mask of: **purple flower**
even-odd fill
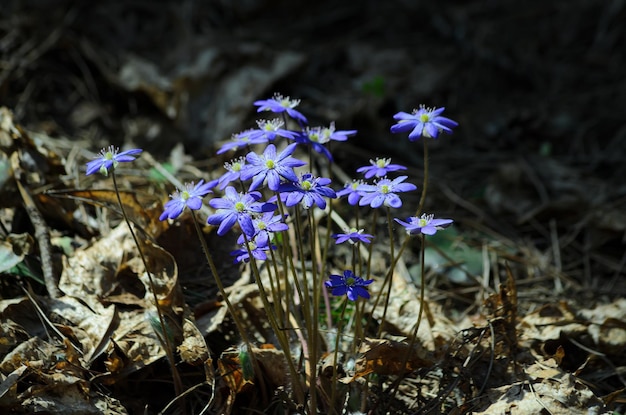
[[[218,150],[216,154],[221,154],[232,149],[236,151],[241,148],[247,147],[254,144],[259,144],[266,143],[267,140],[259,130],[254,130],[251,129],[235,134],[231,137],[231,141],[225,144]]]
[[[452,128],[458,127],[458,123],[450,119],[439,115],[446,109],[443,107],[437,109],[431,108],[427,108],[422,105],[419,109],[414,110],[412,114],[404,112],[399,112],[392,117],[399,122],[390,128],[392,133],[406,132],[411,131],[409,134],[409,140],[414,141],[421,137],[428,137],[437,138],[440,132],[452,133]]]
[[[278,191],[282,200],[286,206],[290,207],[302,202],[304,209],[309,209],[314,203],[321,209],[325,209],[326,205],[325,197],[332,198],[336,198],[336,192],[326,185],[331,184],[331,180],[327,178],[315,178],[311,173],[304,173],[297,182],[280,184]]]
[[[248,249],[246,247],[245,243],[241,245],[241,248],[231,252],[230,255],[236,257],[233,263],[239,263],[244,262],[246,263],[250,261],[250,253],[257,260],[267,260],[267,255],[266,253],[268,250],[277,248],[273,245],[269,246],[269,245],[262,246],[258,245],[253,241],[249,241],[247,246],[251,249],[249,254]]]
[[[259,128],[260,136],[264,138],[268,141],[272,141],[278,136],[289,139],[294,139],[296,134],[295,132],[291,131],[281,128],[284,124],[284,122],[277,118],[270,121],[264,120],[258,120],[257,123]]]
[[[313,141],[319,142],[321,144],[327,143],[332,140],[335,141],[347,141],[348,137],[357,133],[357,130],[335,130],[335,123],[331,122],[329,127],[318,127],[311,129],[311,133],[309,134],[309,138]]]
[[[240,179],[241,172],[246,166],[244,157],[240,157],[225,163],[224,167],[227,171],[218,179],[218,183],[220,190],[223,190],[230,182],[235,181]]]
[[[214,214],[209,216],[207,222],[212,225],[220,225],[217,232],[219,236],[224,235],[237,221],[245,234],[251,237],[254,235],[254,228],[251,216],[252,213],[268,212],[276,209],[276,205],[268,203],[256,203],[261,197],[260,192],[238,193],[233,186],[226,187],[224,197],[210,200],[209,205],[218,211]]]
[[[428,215],[423,214],[420,218],[416,217],[407,218],[408,222],[405,222],[399,219],[394,218],[395,221],[403,226],[408,234],[415,234],[434,235],[438,230],[442,230],[454,221],[451,219],[435,219],[433,214]]]
[[[276,113],[281,113],[286,112],[291,117],[303,123],[307,123],[306,117],[294,108],[300,104],[300,100],[291,100],[289,96],[285,97],[279,94],[274,94],[273,98],[255,101],[253,104],[259,107],[256,112],[269,111]]]
[[[318,127],[312,128],[307,127],[304,131],[297,134],[294,139],[297,143],[303,144],[312,147],[316,152],[324,155],[328,160],[332,161],[333,158],[329,150],[319,140],[322,133],[321,132],[322,127]]]
[[[406,167],[401,165],[395,164],[390,164],[392,159],[388,158],[376,158],[375,161],[370,158],[370,166],[359,167],[356,171],[360,173],[364,173],[364,177],[368,179],[374,176],[378,177],[382,177],[386,176],[388,172],[390,172],[402,170],[406,170]]]
[[[364,234],[364,229],[358,230],[355,228],[351,228],[347,230],[346,229],[345,233],[333,234],[332,237],[336,240],[336,244],[341,244],[347,241],[348,242],[353,245],[360,242],[367,244],[371,243],[371,239],[374,236],[370,234]]]
[[[288,230],[288,226],[280,215],[274,215],[273,212],[268,212],[259,217],[253,219],[254,233],[253,239],[257,246],[264,246],[268,245],[272,238],[272,234],[276,232],[280,232]],[[242,233],[236,242],[239,244],[244,244],[246,239]]]
[[[369,299],[370,295],[366,287],[373,282],[373,279],[368,280],[364,280],[360,277],[356,276],[352,271],[347,270],[341,275],[329,275],[330,280],[324,282],[326,287],[332,289],[332,295],[339,296],[346,295],[350,301],[356,301],[360,297]]]
[[[358,187],[365,184],[362,180],[353,180],[353,183],[346,183],[343,189],[337,192],[337,197],[342,197],[346,195],[348,196],[348,203],[353,206],[357,205],[359,201],[363,194],[358,190]]]
[[[286,147],[280,154],[276,155],[276,147],[270,143],[264,151],[262,157],[253,152],[248,153],[246,157],[249,164],[245,170],[240,174],[243,181],[253,178],[250,188],[250,190],[254,190],[263,184],[267,178],[268,187],[273,191],[277,191],[280,184],[280,178],[282,177],[290,181],[297,181],[298,179],[292,168],[305,165],[306,163],[300,160],[290,157],[298,144],[293,143]]]
[[[204,183],[204,180],[200,180],[195,186],[193,182],[184,184],[184,189],[175,191],[170,197],[172,199],[165,204],[163,213],[160,215],[159,220],[172,219],[178,218],[186,207],[192,210],[199,210],[202,206],[202,198],[207,194],[211,192],[210,189],[215,184],[214,182]]]
[[[110,168],[115,169],[120,162],[127,162],[134,161],[135,159],[134,155],[142,152],[142,149],[132,149],[118,153],[120,149],[111,145],[107,148],[103,148],[95,159],[86,164],[86,175],[90,175],[98,171],[107,177]]]
[[[359,202],[359,206],[369,205],[373,208],[377,208],[383,205],[389,207],[397,208],[403,205],[400,198],[396,193],[412,191],[418,188],[415,185],[410,183],[401,183],[409,176],[401,176],[392,180],[385,178],[381,179],[374,185],[362,185],[357,187],[357,190],[362,192],[362,197]]]

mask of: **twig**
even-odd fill
[[[41,266],[46,288],[51,298],[58,298],[62,295],[58,288],[52,265],[51,244],[47,225],[37,208],[29,192],[23,185],[20,180],[16,178],[16,183],[23,200],[26,211],[35,230],[35,236],[38,242],[41,262]]]

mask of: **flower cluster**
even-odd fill
[[[409,176],[387,177],[408,168],[399,164],[394,164],[390,158],[380,157],[369,160],[369,165],[359,167],[356,172],[362,174],[363,179],[355,179],[337,191],[333,190],[331,178],[318,177],[310,172],[297,172],[307,163],[292,156],[299,146],[306,146],[332,161],[332,155],[327,146],[331,141],[342,142],[356,134],[357,130],[337,130],[334,121],[326,127],[309,127],[307,118],[296,109],[300,101],[276,94],[271,98],[254,102],[258,112],[270,112],[283,118],[257,120],[257,129],[249,129],[236,134],[218,150],[217,154],[245,149],[247,153],[224,164],[226,172],[217,179],[207,182],[203,180],[188,183],[171,194],[159,219],[176,219],[188,208],[193,211],[201,209],[203,199],[216,186],[224,195],[209,200],[208,205],[216,211],[208,217],[207,223],[217,227],[217,234],[221,236],[237,225],[241,232],[237,241],[241,248],[232,252],[236,262],[248,262],[252,259],[267,260],[267,251],[277,247],[273,244],[276,234],[288,230],[286,215],[275,215],[279,203],[288,208],[298,208],[308,210],[316,206],[320,209],[326,209],[329,199],[346,197],[348,204],[356,207],[387,208],[400,208],[403,204],[401,194],[418,189],[415,185],[406,181]],[[422,137],[438,138],[441,133],[450,134],[458,123],[442,115],[444,108],[427,108],[422,106],[410,113],[399,112],[393,116],[397,123],[390,128],[392,133],[408,132],[410,142]],[[359,297],[369,298],[367,287],[373,280],[364,280],[348,270],[341,275],[332,275],[325,285],[336,295],[346,295],[353,302]],[[120,163],[133,161],[142,149],[132,149],[122,152],[112,146],[102,150],[98,157],[87,163],[86,175],[90,175],[98,171],[106,175]],[[452,219],[435,219],[433,215],[421,215],[402,220],[395,217],[394,221],[404,227],[409,235],[432,235],[451,224]],[[361,229],[350,228],[332,235],[337,243],[370,244],[374,236]],[[299,129],[291,130],[286,128],[288,117],[298,125]],[[256,145],[266,145],[261,154],[253,150]],[[278,138],[291,142],[284,145],[278,144]],[[268,200],[263,200],[266,189],[270,191]]]
[[[392,209],[402,208],[404,193],[417,190],[417,186],[407,181],[409,175],[401,175],[408,169],[386,157],[377,157],[369,160],[369,164],[355,169],[360,176],[351,180],[338,190],[330,177],[320,177],[316,166],[330,167],[326,160],[306,167],[307,163],[298,158],[298,151],[308,154],[310,159],[318,154],[332,162],[331,143],[347,141],[357,130],[337,130],[334,121],[327,126],[309,127],[307,118],[296,109],[301,101],[277,94],[271,98],[254,102],[258,113],[272,113],[275,118],[257,120],[257,127],[233,135],[229,141],[221,146],[216,153],[239,152],[224,165],[225,172],[219,177],[207,182],[203,179],[185,184],[171,194],[160,216],[161,221],[178,219],[188,207],[192,221],[196,219],[196,212],[203,207],[203,198],[209,194],[218,193],[206,203],[212,209],[205,223],[214,227],[220,237],[232,231],[237,233],[237,248],[230,252],[235,264],[249,263],[272,328],[283,350],[291,350],[289,335],[279,324],[285,316],[296,319],[294,326],[307,327],[302,332],[304,342],[319,337],[320,293],[326,300],[329,294],[343,299],[325,305],[342,304],[341,321],[346,310],[355,313],[352,320],[360,326],[363,320],[358,314],[363,308],[348,302],[371,299],[370,289],[375,279],[370,265],[373,240],[390,240],[390,249],[394,249],[393,224],[401,225],[409,236],[418,235],[422,240],[422,261],[424,257],[424,237],[433,235],[451,225],[453,219],[440,219],[431,214],[416,215],[406,219],[392,218]],[[420,138],[438,138],[442,133],[450,134],[458,123],[442,115],[444,108],[427,108],[422,106],[410,113],[399,112],[393,116],[397,123],[390,127],[391,133],[408,133],[408,140],[414,141]],[[327,215],[329,227],[341,223],[342,232],[330,234],[336,245],[347,243],[352,247],[352,268],[337,274],[327,271],[326,262],[316,260],[330,258],[327,251],[315,257],[322,246],[328,250],[330,246],[329,232],[323,236],[320,215]],[[142,149],[132,149],[122,152],[111,146],[102,150],[98,157],[87,163],[86,175],[113,173],[119,163],[134,161]],[[387,215],[389,238],[382,238],[375,222],[369,232],[360,228],[359,212],[368,209],[384,208]],[[244,327],[229,300],[199,226],[195,226],[217,285],[238,328]],[[342,223],[333,208],[342,201],[331,204],[331,199],[344,198],[355,212],[354,227]],[[312,369],[306,380],[311,385],[316,379],[320,347],[309,348]],[[336,326],[335,360],[339,347],[341,326],[341,322]],[[390,287],[394,261],[381,284]],[[299,376],[292,359],[286,359],[294,380]],[[268,272],[262,276],[256,261],[270,261],[264,269]],[[370,257],[362,259],[362,244],[368,244]],[[426,193],[427,167],[425,162],[423,194]],[[368,332],[366,327],[357,331],[357,338]],[[420,326],[421,308],[413,337]],[[385,322],[386,302],[380,323]],[[311,245],[303,250],[306,238]],[[316,389],[303,388],[313,395]],[[376,306],[384,290],[379,290]],[[329,314],[329,330],[334,325]],[[300,222],[302,216],[309,220]]]

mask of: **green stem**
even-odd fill
[[[297,381],[298,377],[296,369],[291,355],[291,351],[289,341],[286,335],[286,331],[282,330],[278,323],[276,316],[273,309],[268,300],[267,293],[264,288],[256,261],[252,254],[247,236],[244,231],[244,242],[249,255],[251,268],[259,290],[260,296],[268,318],[268,321],[278,340],[285,356],[290,372],[296,392],[296,401],[300,403],[304,403],[304,392],[302,389],[300,382]]]
[[[333,374],[332,383],[331,398],[329,407],[330,407],[332,412],[336,412],[335,409],[335,402],[338,377],[338,373],[337,366],[339,345],[341,336],[342,324],[345,313],[347,306],[348,300],[346,297],[343,302],[342,308],[341,312],[340,317],[337,323],[337,329],[333,359]]]
[[[378,338],[381,338],[382,333],[390,300],[391,295],[392,283],[393,269],[395,267],[396,261],[394,255],[394,237],[391,213],[389,207],[387,207],[387,216],[388,228],[390,243],[390,263],[395,266],[387,274],[385,278],[385,283],[389,282],[388,283],[386,297],[384,305],[383,312],[380,323],[378,333],[377,332]]]
[[[422,137],[423,144],[424,160],[424,171],[422,192],[420,197],[420,201],[415,216],[419,216],[422,211],[425,201],[427,191],[429,175],[429,167],[428,150],[428,146],[427,144],[428,140],[424,137]]]
[[[412,332],[408,347],[408,350],[403,360],[398,378],[394,384],[391,393],[391,400],[393,400],[398,389],[401,380],[405,372],[406,366],[413,351],[413,348],[417,340],[417,335],[423,314],[425,297],[425,238],[423,234],[420,234],[421,250],[420,267],[421,271],[420,294],[420,302],[417,321]]]
[[[122,201],[116,179],[115,170],[113,166],[111,169],[111,175],[116,195],[122,215],[128,227],[135,244],[136,245],[141,259],[147,274],[150,287],[153,297],[163,335],[164,346],[174,381],[175,392],[177,396],[182,395],[182,382],[174,360],[173,348],[164,318],[164,314],[159,303],[153,278],[148,266],[147,261],[142,251],[141,246],[128,217]],[[184,405],[182,409],[184,410]]]

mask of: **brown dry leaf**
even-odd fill
[[[606,409],[601,400],[594,395],[592,391],[574,376],[560,369],[552,358],[543,362],[534,364],[525,370],[529,381],[515,383],[490,390],[487,392],[491,402],[479,412],[474,412],[478,415],[499,414],[504,413],[514,415],[533,414],[546,412],[555,415],[587,415],[591,413],[600,413]]]
[[[77,339],[81,345],[82,358],[84,362],[84,366],[87,367],[103,352],[106,344],[116,324],[116,308],[113,304],[107,307],[92,301],[92,307],[88,307],[82,302],[72,297],[65,296],[59,299],[43,298],[41,300],[48,312],[48,316],[53,323],[57,323],[64,322],[67,331],[67,335]]]
[[[206,382],[212,386],[215,382],[215,378],[213,366],[213,361],[210,355],[210,351],[203,336],[196,325],[192,316],[186,306],[185,315],[183,319],[183,341],[178,347],[178,352],[182,360],[188,364],[195,366],[202,365],[205,371]]]
[[[619,356],[623,354],[626,343],[626,299],[621,298],[611,303],[597,306],[591,309],[580,310],[578,314],[589,320],[588,332],[592,338],[599,352],[609,355]]]
[[[122,224],[100,238],[91,245],[83,249],[77,249],[71,258],[63,257],[63,268],[59,283],[60,290],[69,296],[79,298],[93,309],[97,309],[102,299],[106,299],[109,295],[118,291],[122,291],[121,282],[118,275],[122,265],[128,256],[136,256],[136,247],[130,235],[126,224]]]
[[[181,312],[184,301],[178,282],[178,268],[174,258],[170,253],[159,246],[147,241],[142,247],[142,251],[151,275],[159,301],[160,305],[167,308],[178,308]],[[136,256],[130,260],[126,264],[134,273],[138,275],[145,288],[145,300],[153,304],[153,294],[148,275],[141,257]]]
[[[151,197],[140,197],[135,191],[128,191],[120,190],[119,195],[127,215],[132,223],[139,227],[143,232],[153,238],[157,238],[167,226],[165,222],[159,221],[158,218],[163,209],[160,201],[156,200]],[[115,191],[106,189],[100,190],[96,189],[94,190],[70,190],[50,191],[41,199],[45,201],[46,197],[66,198],[84,202],[110,209],[121,214],[119,206],[119,202]]]
[[[411,281],[405,262],[401,259],[397,264],[392,279],[392,284],[385,324],[391,326],[388,331],[405,336],[411,336],[419,314],[420,307],[419,290]],[[434,350],[441,344],[452,341],[459,329],[445,314],[439,305],[426,299],[424,303],[425,308],[417,336],[423,347],[429,350]],[[382,316],[385,302],[381,300],[376,310],[371,310],[372,302],[365,303],[365,310],[371,312],[379,320]],[[377,295],[376,291],[380,289],[380,283],[375,282],[372,292],[373,298]]]
[[[410,351],[409,344],[386,339],[371,339],[367,338],[360,344],[359,353],[364,355],[357,359],[355,373],[351,380],[373,373],[380,375],[405,375],[417,369],[432,366],[434,362],[429,352],[424,349],[417,342]]]
[[[254,374],[250,375],[249,372],[249,367],[242,367],[239,349],[230,349],[223,352],[217,363],[219,373],[231,391],[236,394],[240,393],[253,384],[253,378]]]
[[[569,307],[565,301],[557,304],[547,304],[541,307],[537,310],[527,315],[521,320],[520,327],[522,327],[520,334],[520,339],[527,345],[539,342],[543,342],[560,338],[562,333],[574,337],[578,337],[587,331],[586,325],[581,323],[576,317],[574,313]]]
[[[105,365],[111,373],[98,377],[102,383],[111,384],[124,377],[163,358],[166,354],[149,321],[149,314],[142,311],[132,310],[119,310],[119,325],[114,332],[106,350],[107,358]]]
[[[218,370],[230,389],[236,393],[239,393],[245,390],[247,385],[253,384],[254,379],[259,376],[254,370],[251,360],[246,354],[240,353],[239,349],[231,348],[222,353],[218,362]],[[271,384],[275,387],[282,386],[288,389],[290,384],[289,377],[289,371],[285,357],[283,352],[276,349],[271,345],[265,345],[260,348],[253,347],[252,351],[259,365],[265,384]],[[245,359],[242,365],[241,358],[244,355]]]

